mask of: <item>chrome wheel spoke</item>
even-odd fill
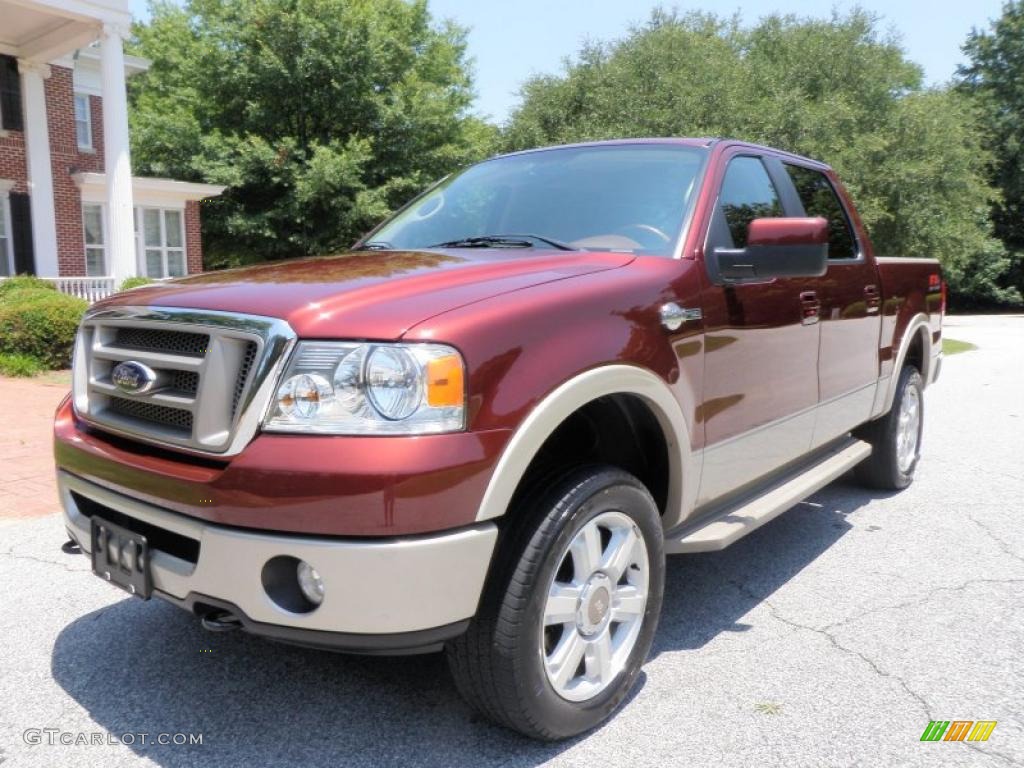
[[[613,582],[617,583],[630,565],[635,561],[635,549],[640,540],[632,527],[616,530],[612,536],[602,560],[601,568]]]
[[[592,641],[586,644],[585,663],[587,677],[596,682],[603,684],[609,682],[613,675],[612,654],[612,646],[610,633],[607,628]]]
[[[564,688],[572,680],[586,651],[586,644],[574,627],[566,631],[562,639],[548,659],[548,667],[549,675],[553,673],[552,681],[557,688]]]
[[[575,623],[577,611],[582,591],[581,587],[554,582],[550,588],[544,614],[544,625],[548,626],[560,624]]]
[[[612,608],[612,620],[620,622],[635,619],[641,617],[646,605],[646,594],[638,588],[633,586],[624,585],[617,588],[615,593]]]
[[[592,520],[575,537],[570,547],[574,570],[574,581],[581,583],[591,576],[598,567],[601,559],[601,543],[600,532],[597,525]]]

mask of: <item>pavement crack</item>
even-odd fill
[[[1011,584],[1024,583],[1024,578],[998,579],[978,578],[969,580],[957,585],[936,587],[921,595],[916,596],[902,602],[875,607],[835,622],[826,625],[821,629],[828,631],[843,627],[878,613],[890,611],[897,611],[905,608],[922,605],[943,592],[962,592],[972,586],[979,584]]]
[[[976,525],[990,538],[995,542],[1006,555],[1024,564],[1024,557],[1016,552],[1010,547],[1009,543],[999,536],[986,524],[982,522],[969,513],[967,513],[968,519]]]
[[[806,625],[783,616],[767,596],[759,595],[740,582],[730,579],[730,583],[748,598],[762,603],[767,607],[773,618],[782,623],[797,629],[808,631],[824,637],[833,647],[842,653],[856,657],[869,666],[876,675],[894,681],[907,695],[918,703],[928,720],[932,720],[931,709],[924,697],[914,691],[904,679],[896,674],[882,669],[874,659],[859,650],[845,646],[826,628],[820,628]]]
[[[1021,766],[1022,764],[1013,757],[994,749],[987,745],[983,748],[979,744],[967,741],[963,742],[967,747],[981,755],[996,757],[1008,764],[1014,766]]]
[[[67,571],[73,573],[81,573],[85,569],[72,567],[69,564],[29,555],[16,553],[11,550],[0,552],[0,557],[7,557],[18,560],[25,560],[54,566],[62,568]]]

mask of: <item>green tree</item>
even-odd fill
[[[432,20],[425,0],[190,0],[183,6],[160,0],[152,5],[150,22],[136,26],[131,51],[153,61],[149,71],[130,80],[130,114],[135,172],[227,184],[227,193],[203,209],[209,267],[271,258],[327,253],[344,247],[411,194],[456,167],[484,156],[494,141],[494,129],[468,113],[473,96],[463,28]]]
[[[995,232],[1016,255],[1012,278],[1013,283],[1024,293],[1024,2],[1016,0],[1004,4],[1001,17],[991,24],[988,30],[973,30],[962,48],[970,62],[958,69],[960,90],[976,98],[990,130],[992,145],[996,147],[996,161],[992,167],[992,181],[1000,188],[1002,196],[994,208]]]
[[[991,234],[988,213],[997,196],[985,177],[992,159],[979,124],[979,112],[967,97],[948,90],[923,88],[921,69],[907,59],[895,38],[879,34],[877,19],[861,10],[819,21],[772,15],[745,29],[736,18],[658,11],[619,42],[587,44],[561,75],[531,78],[522,88],[520,104],[503,133],[506,148],[626,136],[728,136],[754,141],[822,159],[834,166],[849,189],[880,253],[939,257],[955,294],[962,302],[1018,301],[1020,294],[999,284],[1010,265],[1005,249]]]

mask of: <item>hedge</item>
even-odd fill
[[[39,361],[35,358],[31,356],[23,354],[14,354],[0,353],[0,375],[18,377],[31,377],[40,373],[43,369]]]
[[[24,275],[0,280],[0,306],[5,306],[10,301],[25,293],[48,292],[56,293],[56,289],[53,283],[36,277]]]
[[[134,276],[125,279],[118,289],[119,292],[129,290],[138,287],[151,284],[155,282],[152,278],[141,276]]]
[[[89,302],[57,292],[48,282],[27,278],[14,278],[0,283],[0,353],[31,356],[39,361],[44,367],[54,369],[67,368],[70,364],[77,327]]]

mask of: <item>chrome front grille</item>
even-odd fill
[[[176,408],[119,397],[111,397],[107,407],[112,412],[127,417],[160,425],[181,431],[183,437],[190,437],[192,432],[193,420],[192,412],[183,408]]]
[[[295,334],[284,321],[259,316],[169,308],[121,308],[91,311],[84,317],[75,349],[73,381],[75,411],[83,419],[99,428],[140,440],[205,454],[231,455],[238,452],[253,437]],[[110,378],[114,367],[125,360],[140,364],[153,374],[154,384],[146,391],[126,391]]]
[[[192,357],[205,357],[210,345],[210,338],[209,334],[161,330],[151,328],[129,327],[117,327],[114,334],[114,346],[121,348],[161,352]]]
[[[238,375],[236,379],[231,411],[232,417],[236,414],[238,405],[244,393],[249,374],[256,359],[258,348],[255,342],[250,342],[247,347],[243,356]]]

